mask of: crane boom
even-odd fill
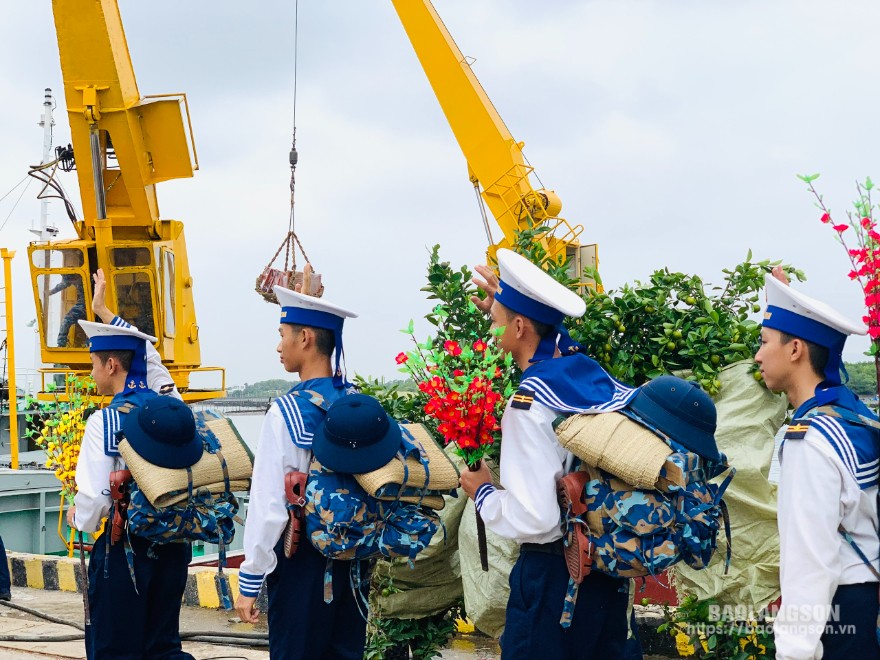
[[[141,98],[139,92],[116,0],[53,0],[53,6],[68,115],[75,155],[91,154],[90,137],[96,127],[99,131],[101,158],[94,164],[91,158],[78,158],[79,183],[86,228],[91,228],[100,213],[95,182],[102,179],[106,193],[106,215],[116,227],[128,226],[141,228],[135,235],[154,234],[153,226],[160,218],[155,186],[159,181],[192,176],[195,165],[191,163],[190,148],[191,140],[185,129],[180,107],[184,96]],[[107,161],[108,150],[118,165],[116,169]],[[95,164],[101,171],[96,177]]]
[[[75,371],[91,368],[86,340],[76,322],[83,319],[94,320],[90,307],[92,276],[100,267],[106,274],[108,304],[139,329],[158,338],[157,349],[187,401],[221,397],[226,386],[201,391],[190,387],[190,376],[194,371],[216,370],[226,380],[222,368],[201,368],[200,346],[183,224],[160,216],[155,184],[172,179],[192,177],[198,166],[185,94],[140,96],[117,0],[53,0],[52,4],[75,164],[83,209],[83,219],[73,219],[77,240],[37,241],[29,246],[32,285],[38,314],[43,362],[68,366]]]
[[[524,143],[515,140],[476,77],[468,60],[459,49],[430,0],[391,0],[467,162],[469,178],[480,190],[480,195],[496,220],[504,235],[503,239],[490,248],[490,256],[499,247],[511,247],[518,232],[544,224],[548,229],[544,241],[550,255],[558,259],[573,257],[575,273],[579,275],[583,266],[595,265],[595,246],[581,246],[578,239],[583,230],[582,225],[573,226],[558,216],[562,207],[561,200],[553,191],[533,188],[530,177],[534,169],[524,160],[523,152]]]

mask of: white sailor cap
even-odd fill
[[[311,296],[302,294],[276,285],[273,290],[281,308],[281,319],[279,323],[301,325],[326,329],[334,332],[335,344],[335,359],[334,384],[338,387],[346,385],[340,365],[343,353],[343,344],[342,335],[344,320],[348,318],[356,318],[357,314],[321,299]]]
[[[147,375],[146,342],[156,343],[157,338],[129,327],[79,320],[79,324],[87,335],[90,352],[131,350],[134,354],[124,386],[123,393],[148,390]]]
[[[500,282],[494,298],[509,309],[539,322],[554,326],[559,325],[566,316],[578,318],[586,312],[586,303],[582,298],[553,278],[526,258],[508,249],[498,249],[497,256],[500,274]]]
[[[499,249],[496,256],[499,266],[500,280],[495,295],[495,300],[512,311],[528,318],[554,327],[557,331],[542,338],[530,363],[552,358],[558,348],[563,355],[578,353],[582,348],[571,339],[563,325],[565,317],[580,317],[586,312],[586,304],[584,300],[524,257],[508,249]]]
[[[851,321],[825,303],[810,297],[787,285],[770,275],[765,275],[765,284],[767,299],[767,307],[764,317],[764,327],[776,329],[831,349],[836,343],[850,335],[865,335],[868,329],[863,323]]]
[[[90,352],[109,350],[135,350],[145,342],[155,343],[157,338],[139,331],[133,328],[80,320],[78,322],[88,338],[88,343]]]
[[[834,385],[840,384],[840,371],[842,367],[842,353],[846,338],[850,335],[865,335],[868,329],[864,324],[850,320],[826,304],[799,292],[770,275],[765,275],[765,284],[767,306],[764,316],[763,327],[777,330],[829,349],[829,356],[824,375],[826,383]]]
[[[323,299],[308,295],[302,294],[280,286],[274,286],[273,290],[282,309],[281,323],[304,325],[332,329],[347,318],[357,318],[357,313],[346,310]]]

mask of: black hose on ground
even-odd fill
[[[43,636],[45,635],[0,635],[0,642],[34,642],[38,643],[51,642],[60,642],[84,640],[84,633],[76,634]]]
[[[193,637],[213,636],[215,637],[236,638],[258,640],[268,640],[268,633],[256,632],[242,632],[216,631],[181,631],[180,635],[181,639],[189,639]]]
[[[84,631],[84,625],[64,620],[42,612],[8,601],[0,601],[0,604],[5,606],[31,615],[45,620],[51,622],[75,628],[80,631]]]
[[[180,633],[181,640],[209,643],[226,646],[253,647],[268,647],[268,633],[258,632],[200,631],[186,631]],[[0,604],[50,622],[75,628],[82,632],[64,635],[0,635],[0,642],[56,642],[75,641],[84,639],[84,627],[80,624],[64,620],[40,611],[7,601],[0,601]]]

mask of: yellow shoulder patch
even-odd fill
[[[518,409],[529,410],[534,400],[534,392],[524,388],[520,388],[513,396],[511,402],[511,407]]]
[[[791,440],[802,439],[810,427],[809,421],[805,420],[794,420],[788,428],[784,437],[787,440]]]

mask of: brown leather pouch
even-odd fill
[[[110,494],[113,501],[113,516],[111,524],[110,539],[112,545],[121,539],[126,527],[127,519],[126,514],[129,502],[127,485],[131,478],[131,473],[128,469],[111,472],[109,480],[110,482]]]
[[[592,567],[592,544],[589,531],[586,525],[587,506],[584,497],[584,489],[589,477],[587,473],[580,471],[576,471],[566,475],[557,482],[557,492],[563,516],[566,520],[565,536],[563,538],[564,553],[570,577],[579,585],[590,572]],[[584,522],[572,521],[568,522],[568,518],[577,518]]]
[[[296,553],[304,533],[304,511],[307,474],[302,472],[295,471],[285,474],[285,493],[289,504],[288,509],[289,519],[283,535],[283,549],[286,558],[290,558]]]

